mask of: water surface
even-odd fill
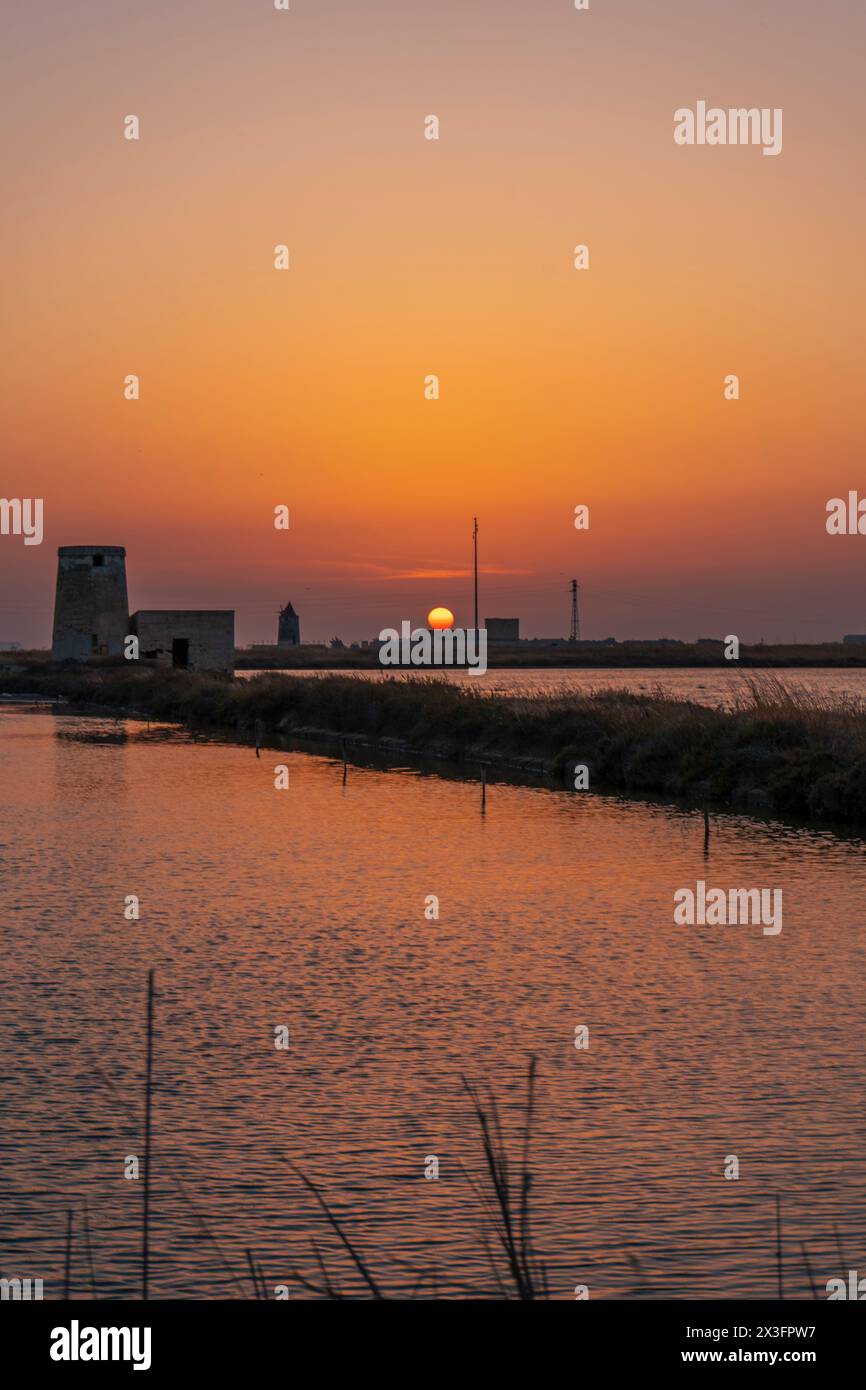
[[[224,745],[133,722],[0,710],[0,876],[4,986],[0,1000],[4,1061],[0,1244],[3,1274],[45,1278],[47,1295],[61,1292],[66,1209],[76,1211],[73,1290],[89,1291],[81,1218],[86,1201],[99,1293],[120,1297],[137,1294],[141,1183],[124,1179],[124,1157],[141,1153],[144,988],[148,967],[158,974],[152,1287],[156,1296],[240,1296],[247,1246],[255,1251],[270,1285],[317,1273],[309,1242],[316,1241],[348,1291],[358,1288],[292,1165],[318,1182],[388,1290],[408,1294],[423,1276],[443,1296],[492,1291],[476,1200],[463,1169],[477,1170],[478,1144],[460,1076],[491,1083],[500,1099],[507,1133],[517,1130],[528,1055],[539,1057],[539,1105],[533,1141],[535,1233],[557,1297],[587,1283],[593,1296],[757,1297],[774,1295],[774,1194],[782,1193],[788,1295],[809,1295],[799,1244],[803,1241],[817,1282],[866,1265],[864,1186],[864,851],[862,841],[735,816],[718,816],[706,860],[701,819],[684,811],[621,799],[494,783],[481,816],[479,785],[416,772],[350,768],[321,757]],[[766,938],[757,927],[674,927],[673,892],[701,878],[717,886],[781,886],[785,897],[783,933]],[[274,1027],[289,1025],[291,1050],[274,1050]],[[124,920],[124,898],[140,897],[141,921]],[[589,1052],[573,1048],[578,1024],[590,1026]],[[739,1156],[740,1181],[723,1179],[727,1155]],[[274,790],[276,763],[289,767],[289,790]],[[439,1156],[439,1181],[424,1180],[426,1156]],[[439,921],[424,918],[429,894],[439,896]]]
[[[686,700],[727,709],[742,699],[749,699],[753,684],[771,688],[780,683],[796,695],[824,700],[866,702],[866,668],[782,668],[775,670],[736,668],[676,669],[654,668],[621,668],[489,669],[482,675],[451,669],[404,671],[385,670],[329,671],[324,670],[236,671],[237,677],[248,679],[260,675],[319,677],[337,674],[364,680],[418,680],[441,679],[467,686],[487,695],[544,696],[574,693],[587,694],[602,690],[624,690],[640,694]]]

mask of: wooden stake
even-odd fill
[[[68,1301],[70,1297],[71,1277],[72,1243],[73,1213],[70,1208],[67,1212],[67,1222],[65,1256],[64,1281],[64,1300]]]
[[[149,1230],[150,1208],[151,1146],[151,1126],[153,1083],[153,1016],[154,994],[154,972],[152,968],[148,973],[146,1034],[147,1040],[145,1090],[145,1130],[144,1153],[145,1158],[142,1237],[142,1299],[147,1302],[149,1281]]]

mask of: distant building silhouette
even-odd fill
[[[124,546],[64,546],[59,548],[52,648],[54,660],[88,661],[93,656],[122,656],[124,638],[128,631],[128,604]]]
[[[300,620],[290,601],[279,613],[278,632],[278,646],[283,647],[295,646],[300,644]]]
[[[520,639],[518,618],[485,618],[485,628],[487,632],[487,640],[492,643],[517,643]]]

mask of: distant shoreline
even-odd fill
[[[477,769],[482,765],[539,773],[579,795],[584,790],[667,797],[726,810],[762,813],[855,826],[866,824],[866,725],[861,706],[786,692],[779,679],[759,680],[736,709],[720,709],[680,699],[618,691],[521,695],[480,694],[476,682],[360,680],[335,672],[288,680],[269,674],[242,680],[223,675],[112,665],[82,667],[18,666],[0,662],[0,695],[67,700],[67,710],[164,721],[267,746],[294,739],[430,757]]]
[[[626,642],[612,644],[601,642],[572,644],[564,642],[551,645],[530,643],[513,646],[488,643],[487,664],[492,669],[617,669],[642,668],[691,669],[720,668],[781,669],[795,667],[866,668],[866,644],[833,643],[792,645],[741,645],[739,661],[725,660],[723,641],[702,643]],[[334,648],[308,645],[291,648],[264,646],[236,650],[235,670],[381,670],[377,649]]]

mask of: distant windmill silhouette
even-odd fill
[[[292,605],[290,601],[279,611],[278,624],[278,645],[283,647],[300,645],[300,619]]]

